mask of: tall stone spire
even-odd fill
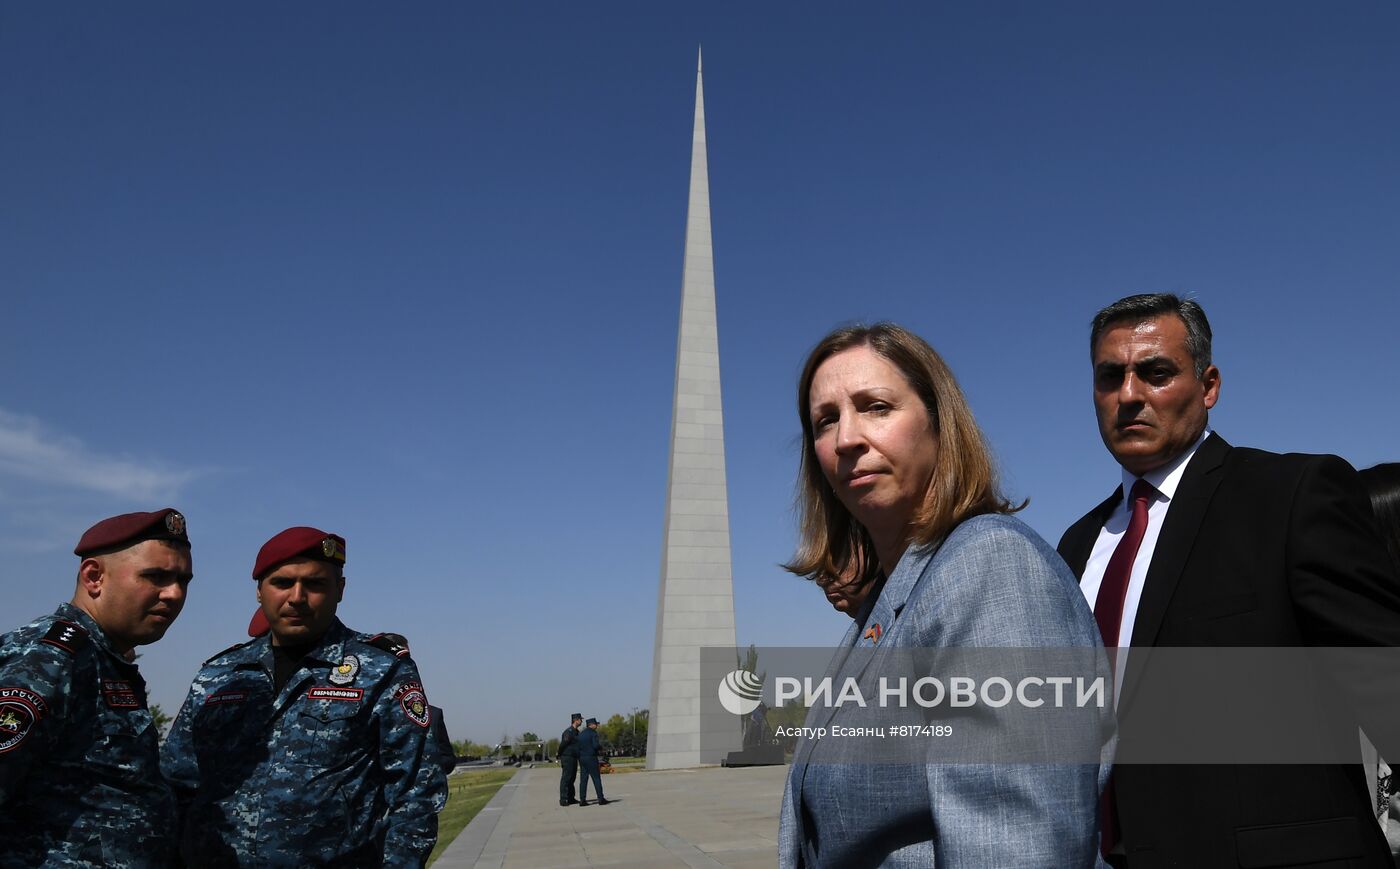
[[[739,720],[730,714],[705,720],[706,758],[701,757],[701,647],[735,647],[735,633],[714,278],[701,60],[698,54],[692,153],[670,447],[669,470],[657,613],[647,750],[649,768],[690,767],[719,761],[716,750],[739,748]]]

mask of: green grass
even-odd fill
[[[437,843],[428,860],[429,866],[437,858],[496,793],[516,772],[518,768],[489,768],[468,771],[452,776],[449,780],[449,796],[445,807],[438,817],[439,830]]]
[[[646,757],[616,757],[609,760],[614,767],[627,766],[643,766],[646,762]]]

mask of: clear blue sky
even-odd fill
[[[1093,426],[1085,324],[1097,307],[1133,291],[1193,293],[1212,317],[1224,389],[1211,423],[1231,441],[1279,450],[1333,451],[1362,466],[1400,456],[1396,328],[1400,318],[1400,8],[1392,3],[1076,3],[572,4],[5,4],[0,10],[0,568],[5,628],[43,614],[71,595],[76,537],[97,517],[173,504],[189,516],[197,574],[184,615],[142,660],[154,701],[176,708],[200,661],[239,639],[253,607],[252,559],[265,538],[289,524],[313,524],[348,537],[347,624],[405,634],[455,737],[489,741],[527,729],[557,733],[572,710],[601,716],[648,704],[697,45],[703,43],[738,636],[745,645],[832,645],[845,627],[816,591],[777,568],[794,543],[790,505],[797,458],[793,385],[804,351],[829,328],[852,319],[892,318],[928,338],[956,369],[1029,522],[1052,541],[1118,480]]]

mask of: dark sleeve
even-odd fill
[[[1316,456],[1307,463],[1295,491],[1289,525],[1287,561],[1290,591],[1309,646],[1400,646],[1400,578],[1396,577],[1359,476],[1346,462],[1334,456]]]
[[[161,772],[172,787],[177,803],[178,822],[182,825],[185,811],[198,788],[200,776],[194,748],[193,724],[198,705],[204,694],[200,673],[196,678],[161,747]]]
[[[26,778],[62,738],[75,666],[72,654],[35,641],[20,647],[0,668],[0,808],[24,788]]]
[[[1290,594],[1307,645],[1325,648],[1330,671],[1352,703],[1358,721],[1386,757],[1400,757],[1400,665],[1400,596],[1400,582],[1377,527],[1359,475],[1344,461],[1334,456],[1309,457],[1294,493],[1289,522],[1286,559]]]
[[[420,866],[425,864],[437,838],[437,813],[446,805],[447,783],[442,766],[438,763],[431,733],[431,711],[416,667],[410,659],[402,658],[398,663],[385,691],[377,700],[375,713],[379,720],[380,766],[384,775],[384,797],[388,808],[383,860],[385,866]]]

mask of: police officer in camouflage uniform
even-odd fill
[[[171,791],[160,774],[157,730],[148,707],[144,682],[136,665],[129,662],[136,646],[157,642],[182,609],[193,570],[184,516],[169,508],[160,511],[125,514],[98,522],[83,535],[74,551],[80,558],[75,596],[55,612],[0,637],[0,867],[162,867],[174,859],[175,807]]]
[[[418,673],[401,636],[358,634],[334,616],[344,590],[345,539],[307,526],[279,532],[261,548],[253,569],[260,609],[271,629],[268,634],[215,655],[199,671],[162,751],[162,767],[181,805],[180,854],[190,866],[335,867],[422,866],[436,842],[438,812],[446,802],[446,779],[431,738],[431,711]]]

